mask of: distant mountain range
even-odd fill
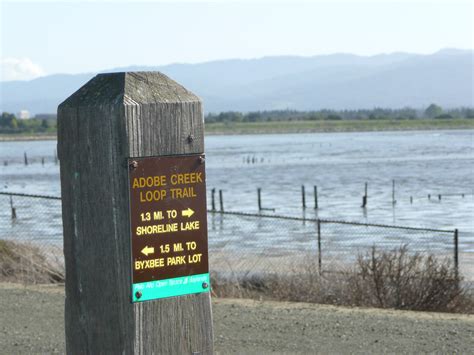
[[[203,99],[206,112],[270,110],[280,109],[315,110],[324,108],[335,109],[350,109],[379,107],[390,108],[412,107],[423,108],[434,102],[444,107],[474,106],[474,50],[445,49],[431,55],[396,53],[364,57],[350,54],[337,54],[311,57],[281,56],[244,60],[236,59],[215,61],[197,64],[175,64],[154,67],[134,66],[111,69],[103,72],[132,71],[161,71],[195,93]],[[33,113],[54,113],[60,103],[97,73],[88,73],[75,75],[63,74],[46,76],[29,81],[0,82],[0,111],[15,112],[26,109]]]

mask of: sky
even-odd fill
[[[310,56],[343,52],[364,55],[397,52],[429,54],[444,48],[473,49],[474,6],[472,1],[383,1],[285,1],[253,0],[208,2],[194,1],[149,1],[141,2],[113,1],[8,1],[0,0],[1,23],[0,38],[1,80],[27,80],[40,76],[58,73],[82,73],[132,65],[147,65],[154,66],[175,63],[193,63],[232,58],[254,58],[278,55],[291,55]]]

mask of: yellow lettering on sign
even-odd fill
[[[164,258],[156,258],[158,259],[154,259],[139,261],[135,261],[135,270],[139,270],[164,267]]]
[[[168,223],[164,224],[160,224],[144,226],[138,226],[136,229],[136,236],[145,235],[158,234],[176,232],[178,231],[178,223]]]
[[[188,260],[189,264],[196,263],[202,262],[201,261],[202,252],[198,254],[188,255]]]
[[[163,190],[158,190],[140,191],[140,201],[141,203],[146,202],[159,201],[165,199],[165,198],[167,194],[166,190],[162,189]]]
[[[192,172],[194,173],[175,174],[171,175],[171,179],[170,180],[172,185],[178,185],[189,184],[202,183],[202,173],[200,172]]]
[[[183,188],[171,188],[170,190],[172,199],[180,199],[192,197],[197,197],[197,196],[194,190],[194,187],[187,187]]]
[[[166,177],[165,175],[161,175],[159,176],[153,176],[134,178],[133,181],[132,188],[136,188],[153,187],[158,187],[167,185]]]
[[[180,230],[182,231],[195,230],[199,230],[200,224],[199,226],[199,221],[194,221],[190,222],[181,222],[180,225]]]
[[[174,257],[167,257],[167,264],[168,266],[179,265],[186,264],[185,256],[176,256]]]

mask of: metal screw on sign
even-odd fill
[[[205,282],[202,284],[202,288],[205,289],[207,289],[209,285],[207,285],[209,284]]]
[[[138,162],[136,161],[132,161],[129,165],[129,169],[132,171],[136,169],[138,166]]]
[[[136,298],[139,299],[141,298],[142,294],[140,291],[137,291],[135,294]]]
[[[205,161],[205,157],[204,156],[200,156],[199,159],[200,164],[203,164]]]
[[[194,137],[191,133],[187,138],[188,143],[192,143],[194,141]]]

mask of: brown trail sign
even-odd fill
[[[207,260],[207,235],[205,194],[204,126],[201,102],[195,95],[159,72],[103,74],[96,76],[60,105],[58,109],[58,153],[60,160],[66,278],[66,353],[110,353],[137,354],[160,353],[172,354],[191,353],[207,354],[213,352],[212,323]]]
[[[209,291],[208,249],[207,242],[207,220],[204,155],[196,155],[142,158],[129,160],[130,174],[130,207],[132,246],[133,289],[132,296],[134,302]]]

